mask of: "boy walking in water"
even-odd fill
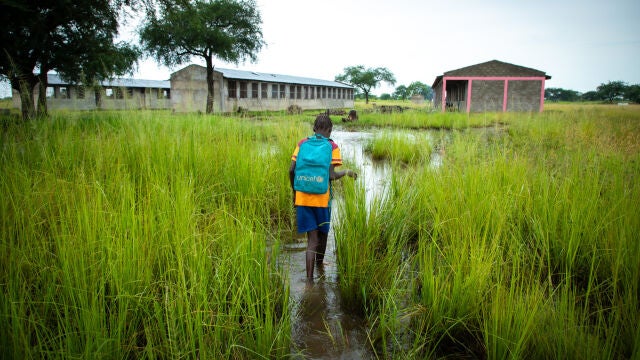
[[[330,185],[324,193],[308,193],[294,189],[294,181],[296,177],[296,166],[301,146],[305,142],[310,140],[306,137],[298,143],[293,153],[289,172],[290,182],[292,187],[297,219],[297,228],[299,233],[307,233],[308,243],[306,253],[306,274],[308,282],[313,282],[314,265],[322,266],[325,253],[330,225],[331,212],[330,203]],[[331,134],[333,125],[328,114],[321,114],[316,117],[313,129],[315,137],[319,135],[327,139],[331,145],[331,157],[329,169],[329,177],[330,181],[342,178],[346,175],[356,179],[358,175],[352,170],[335,171],[335,167],[343,164],[339,146],[329,138]]]

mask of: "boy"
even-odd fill
[[[289,171],[290,182],[293,192],[293,199],[297,217],[297,228],[299,233],[307,232],[308,243],[306,253],[306,271],[307,281],[313,282],[314,264],[321,266],[324,258],[329,230],[331,213],[330,204],[330,186],[324,194],[312,194],[294,190],[294,183],[296,167],[296,161],[302,144],[309,139],[305,138],[298,143],[294,151]],[[358,175],[352,170],[335,171],[335,167],[342,165],[341,153],[337,144],[329,139],[332,149],[332,153],[329,171],[329,177],[330,181],[342,178],[346,175],[356,179]],[[328,114],[321,114],[316,117],[313,129],[314,133],[329,138],[331,134],[333,125]]]

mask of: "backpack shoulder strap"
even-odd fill
[[[332,141],[332,139],[324,136],[321,134],[316,133],[308,137],[308,139],[321,139],[325,140]]]

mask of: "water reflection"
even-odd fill
[[[362,181],[365,189],[367,203],[372,203],[376,196],[381,196],[386,193],[385,188],[389,184],[391,170],[389,164],[385,162],[371,160],[373,159],[365,153],[365,148],[368,142],[373,138],[374,134],[369,132],[357,132],[335,131],[332,134],[332,139],[339,145],[344,163],[343,168],[353,168],[358,174],[358,181]]]
[[[304,261],[306,249],[306,242],[302,237],[299,242],[285,246],[283,253],[290,272],[290,291],[292,303],[292,357],[298,359],[333,359],[337,358],[352,359],[366,359],[371,357],[368,351],[366,332],[363,326],[365,321],[342,310],[337,278],[335,251],[335,238],[332,230],[328,239],[324,265],[316,270],[316,278],[313,284],[307,283]]]
[[[305,285],[298,302],[297,317],[293,330],[295,351],[297,358],[316,359],[334,358],[357,359],[371,358],[366,345],[366,333],[362,327],[363,320],[345,313],[341,309],[337,285],[333,280],[321,277],[312,285]]]

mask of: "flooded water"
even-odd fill
[[[290,292],[292,299],[292,347],[291,351],[294,359],[366,359],[372,357],[368,350],[366,330],[363,326],[364,320],[342,310],[336,272],[334,238],[332,232],[328,239],[324,269],[316,269],[314,284],[309,285],[306,281],[305,262],[306,242],[289,247],[283,253],[287,258],[290,271]]]
[[[342,309],[339,290],[335,253],[335,239],[333,231],[333,225],[340,215],[337,210],[341,207],[334,204],[332,218],[332,227],[328,237],[324,268],[315,270],[315,283],[310,285],[306,281],[305,261],[306,238],[304,234],[293,243],[283,246],[280,262],[288,266],[290,277],[290,292],[292,307],[292,358],[297,359],[364,359],[375,358],[370,349],[364,320]],[[345,169],[354,169],[358,174],[358,181],[363,182],[367,196],[367,201],[371,202],[377,196],[382,196],[390,179],[390,166],[385,163],[374,162],[364,151],[365,145],[374,135],[368,132],[347,132],[336,129],[331,136],[341,149]],[[432,165],[438,166],[440,160],[436,156],[432,160]]]

